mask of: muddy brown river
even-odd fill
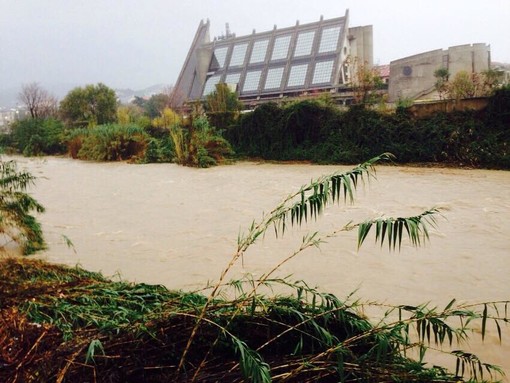
[[[81,266],[110,276],[118,274],[127,280],[165,285],[172,289],[196,290],[217,278],[235,250],[238,234],[290,193],[313,178],[337,170],[351,167],[274,164],[245,162],[208,169],[185,168],[172,164],[135,165],[123,163],[93,163],[53,157],[29,159],[16,157],[20,164],[39,178],[31,193],[48,209],[40,218],[50,248],[39,256],[54,262]],[[480,170],[378,166],[376,179],[358,190],[356,203],[331,207],[317,223],[287,232],[283,239],[275,239],[271,231],[248,251],[232,272],[231,279],[249,273],[256,276],[268,270],[298,247],[304,234],[317,231],[328,233],[350,221],[359,221],[384,215],[414,215],[432,207],[442,207],[443,214],[425,246],[415,249],[405,242],[400,252],[391,253],[373,244],[372,236],[358,252],[355,232],[342,233],[316,249],[308,250],[283,266],[276,274],[305,282],[343,298],[352,292],[362,300],[414,305],[427,302],[441,307],[454,298],[461,302],[475,302],[510,300],[510,172]],[[473,334],[473,342],[460,348],[477,353],[485,361],[501,365],[510,376],[510,330],[504,327],[502,346],[498,342],[496,329],[488,326],[491,333],[482,344],[479,334]],[[63,234],[73,242],[74,249],[69,248],[63,239]]]

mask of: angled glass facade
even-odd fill
[[[271,61],[279,60],[287,58],[290,44],[291,37],[292,36],[288,35],[287,36],[283,36],[275,38],[274,46],[272,54]]]
[[[328,61],[316,62],[312,82],[312,84],[316,84],[329,83],[331,80],[334,63],[333,59]]]
[[[267,54],[267,52],[269,41],[267,38],[266,40],[262,40],[256,41],[254,42],[250,60],[249,64],[254,64],[264,62]]]
[[[209,23],[201,23],[176,86],[177,90],[183,94],[183,99],[192,100],[204,97],[215,89],[215,85],[221,82],[234,85],[241,99],[281,98],[287,96],[294,96],[317,90],[334,92],[348,82],[348,75],[345,62],[351,51],[352,43],[356,39],[348,27],[348,11],[345,16],[332,19],[321,19],[316,22],[278,29],[276,25],[272,30],[238,37],[231,34],[209,41]],[[356,44],[357,53],[364,49],[361,38]],[[371,27],[357,27],[353,29],[368,31],[370,38],[371,33]]]
[[[260,69],[259,71],[251,71],[246,74],[246,76],[242,90],[242,93],[249,92],[257,91],[259,86],[262,71],[261,73]]]
[[[238,66],[242,65],[244,63],[247,49],[248,45],[247,43],[243,43],[245,44],[241,44],[235,45],[233,51],[229,66],[231,67]]]
[[[215,90],[215,86],[220,82],[220,77],[219,75],[215,75],[208,78],[205,84],[203,92],[203,96],[206,96]]]
[[[290,73],[287,85],[289,87],[302,86],[305,84],[306,76],[308,68],[308,64],[303,64],[299,65],[295,65],[291,67],[290,72]]]
[[[311,31],[309,32],[303,32],[298,35],[298,37],[294,54],[294,57],[306,56],[311,54],[313,44],[315,35],[315,31]]]
[[[323,29],[319,48],[318,53],[322,53],[336,51],[338,45],[340,34],[340,27],[333,27],[331,28]]]
[[[281,87],[282,79],[285,67],[280,67],[278,68],[270,68],[268,71],[265,83],[264,90],[278,89]]]
[[[231,73],[226,76],[225,83],[228,84],[239,84],[241,73],[240,72],[238,73]]]
[[[228,47],[223,47],[215,49],[213,58],[211,63],[211,67],[216,67],[220,69],[224,67],[226,57],[228,49]]]

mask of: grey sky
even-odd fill
[[[325,18],[343,16],[346,9],[350,9],[350,26],[374,25],[374,55],[376,63],[385,64],[392,60],[421,52],[455,45],[480,42],[491,44],[492,61],[510,62],[510,45],[507,28],[510,18],[510,0],[430,0],[424,1],[392,0],[220,0],[0,0],[0,93],[6,88],[20,88],[21,84],[36,81],[44,85],[56,83],[78,85],[102,82],[111,87],[139,89],[158,83],[173,84],[177,78],[200,20],[209,18],[211,22],[211,37],[222,34],[228,21],[231,31],[239,35],[272,29],[274,24],[280,27],[293,26],[298,19],[302,23],[317,21],[322,14]]]

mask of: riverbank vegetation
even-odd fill
[[[0,260],[0,380],[7,382],[87,381],[96,382],[227,382],[425,382],[494,381],[500,377],[501,369],[461,349],[461,343],[468,341],[478,323],[482,339],[490,331],[496,332],[501,340],[503,326],[508,322],[508,302],[487,302],[480,304],[460,304],[453,300],[441,308],[426,304],[413,306],[361,301],[349,294],[343,299],[308,286],[305,282],[278,277],[277,273],[281,265],[311,248],[318,248],[325,240],[332,241],[340,233],[357,231],[358,247],[371,237],[394,252],[407,240],[417,247],[428,240],[428,228],[435,226],[441,212],[434,207],[410,217],[385,217],[343,224],[329,233],[311,233],[305,235],[299,248],[289,252],[287,258],[257,278],[228,279],[233,265],[248,256],[247,250],[265,235],[283,236],[294,227],[318,219],[325,210],[337,204],[355,201],[357,189],[375,175],[375,164],[393,157],[384,153],[346,172],[335,172],[313,181],[297,190],[241,233],[231,259],[217,280],[199,292],[170,291],[163,287],[110,280],[99,274],[24,258],[4,258]],[[449,355],[456,367],[452,370],[427,364],[427,357],[431,351]]]
[[[44,212],[44,207],[29,194],[27,192],[27,188],[33,185],[35,177],[28,172],[18,170],[17,165],[15,161],[5,161],[0,158],[0,254],[12,250],[16,251],[17,248],[25,255],[31,254],[46,247],[41,226],[35,215],[35,214]]]
[[[391,113],[367,108],[357,104],[343,112],[323,99],[296,102],[281,106],[273,103],[262,104],[250,113],[242,115],[238,123],[227,130],[226,137],[232,144],[238,155],[279,161],[304,160],[319,163],[357,163],[385,151],[397,153],[399,163],[435,163],[462,166],[510,169],[510,164],[510,88],[505,88],[497,91],[489,100],[488,106],[483,111],[467,111],[447,113],[437,113],[425,118],[414,118],[404,106]]]
[[[233,157],[283,161],[308,161],[321,164],[330,163],[354,164],[383,152],[397,153],[399,163],[428,163],[487,168],[510,169],[509,130],[510,90],[508,86],[496,90],[488,99],[488,106],[479,112],[473,110],[435,113],[425,117],[414,117],[404,99],[398,103],[396,110],[387,109],[384,104],[368,106],[361,102],[342,110],[327,97],[261,104],[252,111],[241,114],[243,107],[236,95],[223,83],[203,101],[192,104],[184,116],[172,109],[172,96],[167,94],[155,95],[146,101],[138,97],[129,106],[112,103],[114,92],[102,84],[72,90],[61,103],[59,110],[14,122],[9,133],[0,136],[0,144],[24,155],[43,155],[66,154],[76,158],[103,161],[127,160],[136,163],[159,162],[174,162],[188,166],[206,167],[221,163]]]
[[[475,355],[457,350],[451,356],[459,362],[454,372],[437,366],[427,366],[422,359],[429,347],[433,349],[468,337],[470,325],[477,320],[493,325],[500,322],[495,310],[504,310],[503,302],[478,306],[462,305],[454,302],[443,308],[428,306],[395,306],[366,303],[349,298],[341,300],[330,294],[318,292],[302,282],[268,279],[263,283],[275,287],[280,283],[295,293],[277,296],[250,293],[255,280],[233,281],[226,285],[239,293],[232,299],[216,298],[210,302],[203,294],[168,290],[161,286],[112,281],[99,274],[28,259],[5,258],[0,261],[0,379],[5,383],[26,382],[68,382],[79,381],[102,382],[339,382],[371,381],[376,382],[427,382],[494,381],[500,375],[497,367],[479,360]],[[372,321],[361,314],[369,306],[383,313],[383,320]],[[191,346],[186,348],[191,331],[199,323],[199,330]],[[188,351],[181,365],[184,350]]]
[[[102,161],[129,161],[135,163],[164,162],[175,162],[186,166],[207,167],[222,163],[229,159],[233,153],[231,146],[222,136],[222,132],[210,123],[202,106],[198,105],[190,116],[183,116],[172,110],[170,96],[162,94],[153,96],[147,100],[136,98],[130,105],[118,105],[114,91],[103,84],[74,88],[50,114],[38,113],[12,123],[9,132],[0,135],[0,145],[9,151],[20,153],[26,156],[47,155],[68,155],[76,159]],[[238,115],[233,113],[227,117],[214,111],[226,104],[231,105],[231,99],[240,105],[236,97],[224,100],[225,92],[218,92],[217,96],[210,95],[207,108],[212,120],[229,123]],[[31,84],[30,91],[46,94],[37,84]],[[31,104],[31,109],[38,110],[42,108]]]

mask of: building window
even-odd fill
[[[403,69],[403,75],[406,76],[411,76],[412,74],[412,67],[410,66],[404,66]]]
[[[332,59],[331,61],[327,61],[319,62],[316,63],[313,77],[312,84],[330,83],[331,79],[334,61]]]
[[[315,30],[310,32],[304,32],[299,34],[298,37],[294,54],[294,57],[305,56],[310,55],[311,53],[313,43],[315,34]]]
[[[243,87],[243,92],[247,92],[254,91],[258,90],[260,78],[261,76],[261,72],[260,70],[258,71],[252,71],[247,73],[246,76]]]
[[[273,61],[275,60],[286,59],[288,55],[289,46],[290,46],[291,35],[289,35],[285,36],[277,37],[275,40],[273,51],[271,59]]]
[[[244,62],[248,44],[246,43],[244,44],[235,45],[233,51],[230,62],[230,66],[238,66],[243,64]]]
[[[284,70],[284,66],[279,68],[273,68],[269,69],[267,75],[265,84],[264,89],[268,90],[269,89],[278,89],[280,88]]]
[[[227,74],[225,81],[226,84],[238,84],[240,79],[241,73],[229,73],[231,74]]]
[[[259,63],[265,61],[267,49],[268,48],[269,40],[259,40],[254,43],[253,49],[251,54],[250,63],[251,64]]]
[[[322,53],[336,51],[338,44],[339,37],[340,33],[340,27],[333,27],[331,28],[323,29],[322,33],[321,40],[318,53]]]
[[[218,84],[220,80],[221,76],[219,75],[214,75],[216,76],[212,76],[208,79],[207,80],[205,84],[204,89],[202,96],[206,96],[213,92],[215,89],[216,84]]]
[[[300,65],[295,65],[291,67],[290,73],[287,85],[289,87],[299,86],[303,86],[305,82],[307,70],[308,68],[308,64],[304,64]]]
[[[223,47],[215,49],[214,54],[214,59],[215,57],[217,64],[218,62],[218,68],[223,68],[225,61],[228,49],[228,47]]]

